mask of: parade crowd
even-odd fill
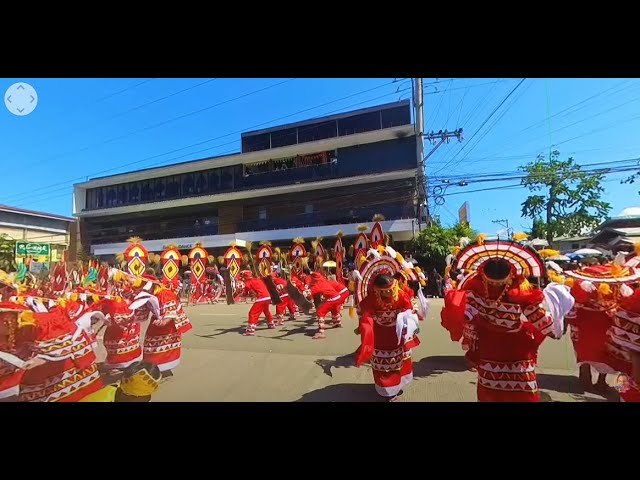
[[[251,244],[230,246],[215,271],[214,289],[210,279],[212,259],[199,243],[185,257],[171,244],[156,258],[162,274],[149,270],[150,255],[140,239],[132,238],[117,268],[90,261],[75,271],[62,262],[53,269],[49,281],[39,283],[22,263],[14,273],[0,272],[0,401],[91,402],[147,401],[180,364],[182,337],[193,328],[181,303],[180,265],[188,265],[191,284],[188,302],[214,304],[223,296],[230,305],[244,296],[254,298],[243,335],[254,337],[263,317],[268,329],[278,328],[302,314],[314,316],[317,327],[313,340],[330,341],[330,328],[341,328],[344,307],[358,323],[359,346],[354,355],[356,366],[370,365],[376,393],[390,402],[396,401],[413,379],[412,351],[419,346],[420,323],[428,316],[427,279],[421,269],[394,249],[382,229],[381,218],[376,216],[370,235],[363,225],[353,245],[345,248],[339,231],[330,255],[319,238],[312,242],[313,252],[306,252],[304,239],[296,238],[287,254],[263,241],[254,256]],[[566,270],[550,269],[546,251],[538,252],[526,243],[526,236],[518,234],[508,239],[491,238],[461,239],[443,276],[432,273],[437,282],[434,296],[445,296],[440,322],[463,351],[470,370],[477,372],[477,399],[483,402],[536,402],[541,398],[535,375],[539,347],[544,341],[570,334],[585,388],[607,389],[606,374],[616,374],[621,401],[640,400],[640,269],[640,255],[619,255],[613,260]],[[95,353],[99,341],[107,352],[105,360],[99,363]],[[344,266],[348,251],[353,257],[353,270]],[[599,376],[592,385],[592,368]]]

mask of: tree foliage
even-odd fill
[[[538,217],[533,219],[532,228],[530,234],[531,239],[535,239],[537,238],[541,239],[546,238],[546,225],[545,221]]]
[[[0,234],[0,269],[6,272],[10,272],[15,270],[15,254],[16,242],[8,237],[6,234]]]
[[[476,234],[468,224],[457,224],[449,228],[442,226],[439,221],[434,221],[421,232],[418,236],[410,242],[409,247],[415,257],[428,269],[435,268],[439,271],[443,271],[445,266],[445,259],[451,252],[453,247],[458,244],[460,238],[465,237],[472,239],[476,238]]]
[[[540,154],[535,161],[519,168],[527,175],[522,181],[522,185],[539,194],[530,195],[522,205],[522,216],[534,219],[544,219],[544,232],[547,240],[550,244],[556,236],[579,235],[586,229],[592,229],[606,219],[611,208],[610,204],[601,200],[604,189],[601,184],[607,169],[594,172],[581,171],[581,166],[572,158],[560,160],[560,152],[554,151],[548,161]]]

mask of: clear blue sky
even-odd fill
[[[72,184],[92,177],[238,151],[240,147],[240,132],[411,97],[409,80],[373,79],[3,79],[2,92],[17,80],[29,83],[38,91],[38,106],[32,114],[18,118],[2,107],[0,156],[4,169],[0,203],[70,215]],[[520,204],[528,193],[520,188],[469,193],[473,190],[517,183],[512,180],[501,183],[472,183],[478,173],[511,172],[540,153],[548,153],[551,142],[564,156],[572,155],[581,163],[605,162],[640,157],[640,140],[635,134],[640,124],[640,79],[527,79],[479,131],[480,126],[521,79],[425,79],[426,130],[465,128],[465,142],[445,144],[428,159],[427,174],[442,178],[451,175],[468,176],[469,187],[450,187],[445,205],[434,209],[445,223],[453,223],[458,207],[465,201],[470,201],[472,226],[482,231],[495,232],[491,219],[508,218],[515,229],[524,229],[530,222],[520,218]],[[618,184],[624,173],[607,178],[605,199],[613,204],[612,215],[629,206],[640,205],[637,187]]]

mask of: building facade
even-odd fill
[[[415,200],[417,167],[416,140],[409,102],[405,101],[242,134],[242,149],[240,153],[94,179],[74,186],[74,215],[80,219],[80,236],[84,250],[95,256],[108,257],[124,251],[126,239],[134,235],[142,238],[150,251],[159,252],[169,243],[176,243],[185,251],[198,241],[213,252],[224,249],[236,238],[255,242],[265,240],[289,245],[295,236],[333,238],[338,230],[356,236],[358,223],[370,222],[376,213],[384,214],[386,221],[382,225],[395,241],[404,242],[413,237],[422,223]]]
[[[75,247],[76,219],[47,213],[21,209],[0,205],[0,232],[8,239],[16,242],[16,262],[20,263],[29,260],[44,264],[48,269],[48,264],[61,261],[65,250],[74,251]]]

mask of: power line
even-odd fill
[[[327,102],[267,121],[226,134],[211,138],[159,154],[154,155],[138,160],[90,174],[91,175],[85,175],[32,190],[28,195],[22,194],[16,194],[6,197],[5,201],[9,199],[18,199],[32,197],[34,192],[46,190],[63,185],[66,189],[69,183],[85,180],[88,177],[102,175],[127,167],[138,164],[197,146],[206,144],[224,138],[264,126],[288,118],[335,103],[381,88],[388,86],[395,82],[386,82],[386,83],[375,87],[360,91],[332,101]],[[238,142],[239,140],[234,141],[190,153],[183,156],[165,160],[162,163],[198,153],[214,149],[223,146]],[[374,99],[371,99],[361,103],[365,103]],[[389,96],[389,93],[384,96]]]
[[[498,105],[489,115],[483,122],[480,126],[474,133],[471,138],[467,141],[453,158],[444,166],[439,170],[434,173],[436,173],[448,167],[455,159],[471,142],[484,126],[493,116],[500,108],[511,96],[522,84],[527,78],[522,78],[518,83],[504,98]]]
[[[106,144],[129,137],[133,135],[148,131],[183,119],[203,112],[247,97],[270,89],[291,81],[295,80],[295,78],[292,78],[237,96],[194,111],[171,118],[115,137],[104,140],[71,152],[65,152],[52,157],[46,158],[38,163],[47,162],[61,158],[71,154],[74,154],[89,150],[90,148]]]
[[[74,136],[81,132],[85,132],[94,127],[114,119],[122,117],[130,113],[141,109],[148,106],[165,100],[184,93],[213,82],[218,78],[213,78],[199,83],[156,99],[128,109],[124,111],[98,121],[80,130],[74,130]],[[47,158],[34,162],[29,162],[32,167],[48,162],[53,159],[59,158],[66,155],[76,153],[86,150],[91,147],[85,147],[79,150],[59,154],[55,157]],[[141,82],[135,86],[137,86],[147,82]],[[128,90],[128,88],[120,91],[121,92]],[[44,145],[46,145],[51,142],[45,142]],[[38,146],[42,147],[43,143]],[[55,138],[59,139],[59,135]]]

